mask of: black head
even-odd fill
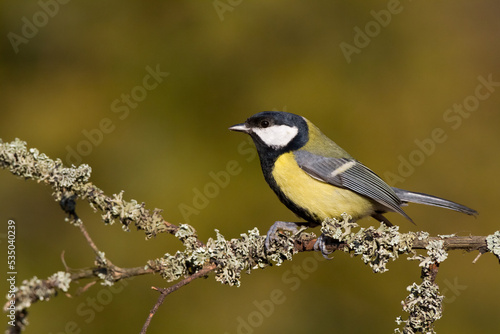
[[[308,125],[303,117],[291,113],[275,111],[265,111],[254,115],[247,119],[245,123],[235,125],[229,128],[230,130],[248,133],[252,138],[262,159],[262,154],[274,156],[278,156],[283,153],[299,149],[307,143],[308,139]]]

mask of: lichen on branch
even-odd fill
[[[151,211],[145,208],[145,204],[133,200],[127,201],[123,199],[123,192],[110,196],[106,196],[103,191],[89,181],[92,171],[91,167],[85,164],[78,166],[65,167],[60,159],[53,160],[43,153],[34,148],[27,149],[26,142],[17,139],[7,144],[0,139],[0,167],[8,170],[13,174],[20,177],[49,185],[52,189],[54,199],[62,204],[61,200],[65,201],[79,199],[88,201],[92,209],[103,211],[102,218],[105,223],[110,224],[117,220],[121,223],[123,228],[128,231],[131,223],[135,224],[136,228],[145,232],[147,239],[165,232],[173,234],[177,231],[177,226],[164,220],[161,214],[162,210],[155,209]],[[77,222],[77,217],[75,213],[73,222]],[[68,208],[68,202],[64,206]],[[74,204],[72,210],[74,211]]]

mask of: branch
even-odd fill
[[[15,332],[23,327],[27,309],[34,301],[51,299],[60,290],[66,292],[73,281],[97,277],[105,284],[110,285],[121,279],[144,274],[158,273],[169,282],[183,279],[166,289],[154,288],[162,293],[144,324],[143,333],[147,330],[153,316],[168,295],[196,279],[213,271],[216,280],[224,284],[240,286],[241,272],[250,273],[252,269],[282,264],[286,260],[291,260],[297,252],[312,251],[317,240],[314,234],[300,232],[295,235],[281,234],[273,240],[269,249],[264,246],[265,237],[256,228],[241,234],[239,239],[226,240],[217,229],[215,238],[210,238],[205,244],[198,239],[194,228],[186,224],[177,226],[166,221],[160,216],[161,210],[156,209],[151,212],[134,200],[128,202],[123,199],[123,192],[108,197],[89,181],[91,169],[88,165],[64,167],[59,159],[53,160],[33,149],[27,149],[25,143],[17,139],[10,143],[3,143],[0,139],[0,166],[25,179],[31,179],[52,186],[54,197],[69,216],[69,221],[78,227],[96,255],[96,266],[92,268],[60,271],[43,281],[35,277],[24,281],[15,294],[15,298],[8,301],[4,309],[10,311],[14,306],[16,321]],[[489,236],[443,236],[431,237],[425,232],[399,233],[398,226],[388,227],[382,224],[378,227],[361,228],[345,214],[341,221],[329,220],[322,223],[321,232],[328,253],[339,250],[357,255],[377,273],[386,272],[389,260],[395,260],[402,254],[410,254],[410,259],[421,261],[423,284],[409,286],[410,295],[405,302],[404,310],[410,313],[409,319],[404,321],[399,318],[400,323],[406,323],[405,331],[424,329],[430,333],[441,307],[435,279],[438,267],[448,256],[447,251],[459,249],[469,251],[478,250],[480,254],[491,252],[500,259],[500,230]],[[137,229],[145,231],[147,238],[166,232],[173,235],[183,243],[184,250],[149,261],[145,266],[133,268],[121,268],[114,265],[94,243],[76,213],[76,198],[88,201],[90,206],[103,212],[101,219],[109,225],[118,219],[126,231],[133,222]],[[417,255],[415,249],[426,249],[427,255]],[[420,304],[414,304],[414,300],[425,300],[426,309]],[[428,301],[421,296],[432,296]]]
[[[479,250],[481,255],[488,251],[487,242],[486,240],[487,236],[461,236],[452,235],[448,236],[442,236],[432,237],[430,236],[425,239],[417,239],[413,241],[411,248],[415,250],[420,249],[420,250],[428,248],[429,243],[434,241],[443,240],[444,242],[443,246],[445,250],[463,250],[469,252]],[[305,241],[297,240],[295,248],[298,252],[309,251],[314,251],[314,245],[317,241],[317,238]],[[325,246],[331,252],[338,250],[342,250],[347,246],[345,242],[341,242],[339,243],[332,243]]]
[[[91,173],[91,167],[85,164],[75,167],[64,167],[60,159],[53,160],[34,148],[28,150],[25,142],[17,139],[10,143],[5,143],[0,140],[0,167],[8,170],[13,174],[28,180],[32,180],[49,185],[52,189],[54,198],[73,219],[73,223],[78,223],[78,217],[74,210],[74,202],[76,198],[86,200],[94,210],[99,210],[103,212],[102,219],[106,224],[111,224],[116,220],[120,221],[124,230],[129,230],[129,224],[134,223],[137,229],[145,231],[147,239],[164,232],[175,234],[179,230],[177,226],[164,220],[161,215],[161,210],[155,208],[152,212],[147,210],[144,203],[140,204],[135,200],[127,201],[123,200],[123,192],[110,196],[106,196],[103,191],[88,181]]]

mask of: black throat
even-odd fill
[[[303,123],[299,125],[299,132],[286,146],[278,148],[274,148],[269,146],[260,139],[258,135],[252,133],[251,136],[257,149],[259,156],[262,170],[267,182],[271,185],[269,178],[272,178],[272,172],[276,161],[282,154],[300,149],[306,144],[309,138],[309,132],[307,124],[302,118],[301,120]],[[276,182],[272,180],[274,183]]]
[[[262,171],[265,179],[269,186],[276,194],[282,203],[298,216],[306,220],[310,226],[317,226],[317,221],[316,217],[312,216],[311,213],[303,208],[299,207],[282,192],[273,176],[273,172],[275,164],[278,158],[283,154],[297,150],[303,147],[307,142],[309,138],[309,133],[307,125],[304,120],[304,124],[299,128],[300,130],[296,137],[287,145],[281,148],[274,149],[268,146],[256,135],[252,135],[255,144],[259,155]]]

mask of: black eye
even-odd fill
[[[269,122],[270,121],[264,120],[262,121],[261,121],[260,125],[262,128],[266,128],[270,125]]]

